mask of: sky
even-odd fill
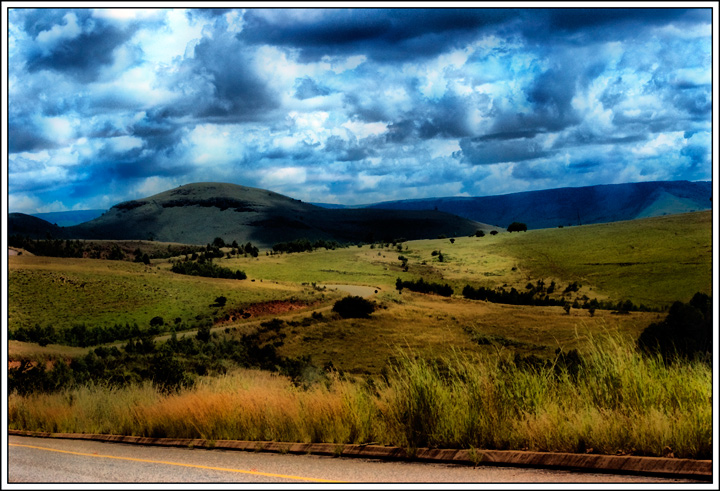
[[[271,190],[304,201],[352,205],[391,200],[452,196],[484,196],[561,187],[663,180],[710,180],[712,176],[712,10],[707,8],[529,8],[393,9],[389,8],[157,9],[34,9],[8,7],[7,12],[7,187],[9,211],[29,213],[106,208],[123,201],[142,198],[193,182],[226,182]]]

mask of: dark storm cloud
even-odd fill
[[[415,135],[417,129],[413,120],[409,119],[399,121],[388,124],[388,130],[386,134],[386,140],[391,143],[400,143],[408,140]]]
[[[360,161],[375,154],[373,148],[375,141],[374,139],[366,139],[361,142],[353,141],[347,141],[337,136],[330,136],[326,142],[325,147],[325,152],[330,156],[332,161],[345,162],[351,162]]]
[[[95,158],[86,160],[82,164],[86,176],[84,182],[94,183],[98,186],[104,186],[108,182],[120,182],[130,179],[145,178],[155,176],[167,177],[182,176],[192,171],[192,166],[177,159],[171,148],[167,148],[162,151],[149,152],[143,147],[134,148],[126,151],[117,151],[107,146],[103,146]]]
[[[495,136],[507,134],[512,135],[518,133],[530,134],[544,132],[553,132],[560,131],[579,122],[580,118],[572,106],[572,100],[577,90],[577,77],[569,67],[554,67],[538,75],[525,91],[527,100],[532,104],[532,111],[528,113],[506,112],[497,114],[491,134]]]
[[[55,148],[57,147],[56,143],[44,136],[40,129],[36,126],[32,120],[25,118],[9,118],[10,122],[8,126],[8,152],[12,153],[34,151]]]
[[[582,8],[555,8],[551,9],[526,9],[522,14],[521,32],[526,39],[541,43],[556,42],[576,44],[595,43],[611,40],[619,40],[642,35],[647,27],[666,25],[671,23],[684,25],[700,22],[710,22],[711,9],[692,9],[664,8],[657,9],[639,8],[604,8],[600,9]]]
[[[71,10],[61,9],[14,9],[10,12],[14,15],[22,17],[23,30],[34,38],[40,33],[44,31],[48,31],[56,25],[60,25],[64,23],[64,17]],[[85,11],[76,11],[78,16],[83,16]]]
[[[166,153],[172,150],[181,140],[184,135],[186,130],[184,125],[177,122],[171,117],[169,111],[157,110],[151,110],[141,120],[129,127],[129,132],[134,136],[142,139],[146,148],[153,153]]]
[[[599,160],[595,159],[590,159],[574,162],[568,165],[568,168],[578,173],[586,173],[594,171],[598,168],[603,166],[603,162]]]
[[[27,57],[27,68],[30,73],[45,69],[63,73],[83,82],[89,82],[97,79],[104,66],[111,65],[114,60],[114,50],[130,39],[136,29],[132,25],[122,29],[97,19],[88,20],[86,13],[77,21],[82,32],[78,35],[68,39],[62,38],[53,45],[48,47],[42,46],[37,43],[31,49]],[[34,33],[47,32],[46,28],[40,31],[36,28]]]
[[[504,162],[516,162],[540,158],[548,155],[547,151],[543,149],[539,142],[527,138],[523,138],[507,140],[498,140],[478,138],[475,139],[465,138],[460,140],[460,145],[462,152],[461,156],[463,161],[475,165],[486,165]]]
[[[456,193],[488,194],[572,184],[607,183],[615,179],[708,178],[711,172],[712,46],[710,9],[327,9],[257,9],[172,11],[11,9],[9,14],[8,183],[22,207],[74,206],[82,199],[92,201],[91,208],[209,177],[286,192],[306,200],[319,193],[337,202],[356,203]]]
[[[623,135],[623,136],[611,134],[609,135],[601,132],[597,132],[585,127],[578,127],[565,133],[554,142],[553,148],[558,151],[566,147],[605,145],[622,145],[643,142],[649,139],[650,133],[645,129],[636,134]]]
[[[512,168],[512,177],[516,179],[528,181],[532,181],[549,179],[557,176],[557,172],[554,172],[544,167],[532,165],[526,162],[521,162]]]
[[[448,50],[478,36],[480,30],[503,22],[516,15],[512,9],[324,9],[308,15],[296,15],[297,11],[275,11],[271,12],[250,10],[245,14],[245,27],[238,37],[250,43],[286,46],[301,50],[303,61],[317,60],[326,55],[364,54],[375,60],[384,61],[430,57]]]
[[[279,103],[276,95],[256,73],[246,47],[234,37],[217,29],[212,38],[204,37],[194,48],[194,56],[183,60],[178,74],[171,80],[170,87],[186,95],[176,107],[167,108],[175,116],[184,116],[190,114],[200,119],[219,122],[247,121],[261,116],[267,111],[278,107]]]

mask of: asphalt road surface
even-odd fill
[[[339,483],[628,483],[641,484],[696,482],[689,480],[679,480],[650,477],[502,467],[453,465],[381,461],[361,459],[337,458],[319,456],[147,446],[89,441],[24,437],[8,435],[8,483],[218,483],[281,483],[286,484]]]

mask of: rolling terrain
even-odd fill
[[[524,223],[531,229],[622,221],[711,209],[711,182],[670,181],[566,188],[482,197],[449,197],[386,202],[359,206],[309,204],[268,191],[229,184],[213,183],[191,184],[150,197],[118,204],[107,211],[89,210],[28,215],[13,212],[9,216],[9,235],[17,234],[36,239],[52,238],[69,239],[131,239],[206,244],[218,236],[229,241],[252,242],[264,246],[305,238],[312,240],[334,240],[342,242],[368,242],[398,238],[427,239],[441,235],[458,236],[473,234],[477,230],[504,229],[515,220]]]
[[[503,228],[515,221],[526,223],[529,229],[551,228],[561,226],[614,222],[711,209],[712,182],[664,181],[553,189],[484,197],[451,197],[387,202],[366,205],[370,208],[401,210],[438,210]]]
[[[212,259],[213,265],[246,272],[246,279],[207,278],[172,272],[183,256],[153,259],[147,264],[118,260],[17,255],[9,257],[9,403],[10,429],[217,440],[287,441],[394,445],[406,448],[475,448],[664,456],[669,446],[677,457],[709,459],[712,451],[711,365],[702,360],[671,364],[639,354],[634,343],[649,325],[663,320],[672,301],[688,302],[696,292],[712,294],[712,213],[708,211],[622,222],[489,235],[365,244],[295,253],[226,254]],[[565,304],[517,304],[468,298],[463,285],[528,292],[544,283],[543,295]],[[343,317],[334,307],[358,286],[375,308],[367,317]],[[396,288],[398,280],[444,284],[454,290],[449,297]],[[628,300],[651,309],[624,311],[618,305]],[[47,337],[28,342],[12,337],[20,332]],[[582,306],[590,299],[601,301],[597,309]]]
[[[60,228],[24,214],[9,214],[9,235],[18,234],[36,238],[45,238],[111,240],[151,240],[192,244],[208,244],[218,236],[229,242],[236,240],[241,243],[251,242],[259,247],[270,247],[276,243],[302,239],[347,242],[369,242],[380,240],[433,238],[442,235],[452,236],[473,234],[478,230],[491,231],[490,226],[442,212],[430,211],[325,209],[269,191],[224,183],[198,183],[184,186],[146,198],[117,204],[100,217],[78,225]]]

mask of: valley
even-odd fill
[[[173,264],[190,260],[187,254],[136,262],[130,252],[121,260],[33,256],[27,252],[9,257],[9,358],[14,377],[28,376],[45,366],[45,384],[68,384],[60,393],[85,394],[97,403],[105,390],[118,390],[130,398],[136,390],[158,390],[157,412],[173,400],[197,396],[199,390],[219,391],[222,379],[232,386],[259,370],[319,398],[321,387],[329,388],[329,405],[335,391],[351,391],[356,404],[378,404],[401,386],[407,376],[441,376],[434,370],[487,370],[498,384],[506,363],[521,370],[538,370],[526,390],[559,366],[571,367],[575,358],[598,364],[607,354],[635,364],[634,343],[649,324],[662,322],[674,300],[688,302],[696,292],[712,295],[712,217],[709,211],[621,222],[490,235],[364,243],[283,254],[261,247],[256,254],[236,254],[232,247],[206,247],[215,267],[243,271],[246,279],[221,279],[173,273]],[[46,391],[11,396],[11,411],[17,428],[66,428],[51,415],[25,413],[31,400],[43,407],[56,395]],[[474,300],[464,293],[467,286],[518,295],[530,292],[540,304]],[[333,306],[343,297],[359,293],[375,306],[370,316],[340,317]],[[396,288],[399,280],[405,284],[444,285],[453,292],[447,296]],[[81,373],[110,385],[99,392],[70,382]],[[135,241],[121,250],[168,251],[168,243]],[[257,434],[259,438],[316,439],[302,432],[276,436],[272,433]],[[574,436],[551,448],[572,450],[587,436]],[[704,455],[704,447],[682,443],[684,455]],[[694,406],[705,389],[699,381],[697,394],[681,404]],[[107,421],[108,431],[147,432],[133,425],[123,431]],[[446,436],[438,445],[462,445],[461,441]],[[164,424],[160,434],[187,434]],[[67,365],[73,375],[59,376],[58,366]],[[346,441],[362,442],[368,434],[360,432]],[[417,445],[397,435],[392,444]],[[76,420],[71,431],[91,431]],[[496,446],[487,435],[474,443]],[[612,410],[627,414],[628,408],[621,404]],[[251,438],[253,434],[238,433],[233,438]],[[563,394],[570,388],[555,388],[552,393]],[[44,342],[28,339],[39,332]],[[702,364],[692,367],[703,378]],[[652,456],[654,443],[642,451]],[[706,411],[700,403],[695,419]],[[513,436],[528,445],[528,436]],[[364,386],[377,388],[365,395]],[[346,426],[338,422],[331,432]],[[645,414],[648,408],[631,409]],[[522,409],[517,417],[530,416]]]

